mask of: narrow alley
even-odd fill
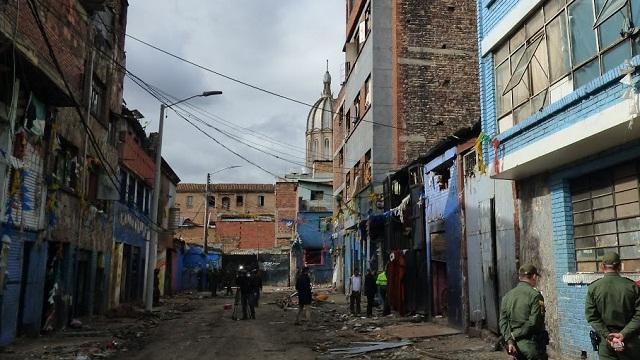
[[[232,297],[211,298],[207,293],[185,294],[168,299],[151,316],[132,308],[100,318],[77,329],[69,329],[56,334],[35,339],[21,339],[0,353],[0,358],[9,360],[36,359],[68,359],[72,360],[108,358],[116,359],[339,359],[347,356],[334,354],[330,350],[350,347],[356,342],[382,342],[391,343],[406,341],[409,345],[383,351],[376,351],[350,357],[357,359],[473,359],[489,360],[508,359],[504,353],[494,351],[490,342],[470,337],[450,328],[427,322],[417,323],[418,318],[376,317],[369,319],[349,316],[344,295],[330,294],[328,301],[314,303],[311,324],[294,325],[296,310],[294,305],[283,310],[278,304],[290,291],[273,288],[272,292],[265,293],[257,310],[256,320],[236,321],[231,319],[232,309],[225,309],[225,304],[232,304]]]

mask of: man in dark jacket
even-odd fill
[[[366,316],[371,317],[373,313],[373,308],[375,299],[375,295],[377,291],[376,282],[376,278],[373,271],[369,269],[365,277],[365,284],[364,288],[365,292],[365,295],[367,299],[367,307]]]
[[[303,312],[305,312],[305,317],[308,323],[310,320],[310,305],[312,300],[311,281],[308,273],[309,271],[308,267],[304,267],[301,273],[296,280],[296,289],[298,293],[299,307],[295,323],[296,325],[300,325],[300,317]]]
[[[249,278],[245,270],[240,270],[240,271],[236,280],[236,285],[238,286],[241,296],[242,311],[243,313],[242,320],[248,319],[248,307],[250,307],[252,317],[255,318],[255,310],[252,304],[250,304],[249,299],[251,291],[251,283]]]

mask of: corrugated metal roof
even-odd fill
[[[275,184],[248,184],[226,183],[210,184],[210,191],[215,192],[256,192],[273,193],[275,190]],[[181,183],[177,185],[177,192],[182,193],[204,193],[206,184],[187,183]]]

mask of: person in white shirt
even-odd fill
[[[349,286],[350,310],[353,315],[358,316],[361,310],[361,301],[362,279],[357,268],[355,269],[353,274],[350,279]]]

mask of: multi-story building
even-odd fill
[[[208,247],[223,252],[223,266],[233,267],[241,264],[257,267],[259,254],[268,254],[275,246],[275,229],[274,225],[275,209],[275,188],[273,184],[210,184],[209,195],[209,210]],[[177,185],[176,206],[180,209],[181,225],[177,232],[177,236],[188,244],[196,244],[202,246],[204,242],[205,204],[205,184],[186,183]]]
[[[388,1],[348,0],[346,4],[345,70],[344,81],[337,99],[333,122],[334,156],[334,195],[336,199],[335,212],[340,218],[336,223],[335,236],[344,239],[343,243],[356,248],[340,249],[340,253],[353,257],[345,260],[345,279],[354,267],[369,266],[372,258],[366,259],[362,257],[366,239],[359,238],[365,232],[358,230],[369,215],[383,212],[382,184],[389,172],[408,163],[460,128],[472,126],[479,116],[476,50],[475,2],[466,0],[433,4],[417,1]],[[373,240],[371,256],[390,249],[382,249],[384,234],[371,233],[366,236]]]
[[[61,2],[45,0],[26,3],[17,1],[1,2],[0,7],[0,115],[2,159],[0,182],[0,199],[5,245],[0,255],[0,308],[0,346],[10,342],[17,332],[37,333],[44,322],[46,328],[61,327],[72,317],[104,311],[107,303],[107,289],[112,230],[113,199],[117,198],[117,155],[114,123],[121,111],[123,72],[118,64],[123,64],[127,2],[118,0]]]
[[[640,156],[638,117],[637,67],[640,63],[636,24],[640,23],[640,1],[601,1],[585,0],[561,1],[478,1],[478,15],[481,99],[482,103],[482,130],[491,140],[484,143],[484,157],[494,178],[515,180],[520,229],[514,252],[503,256],[518,258],[519,263],[532,262],[545,274],[539,284],[546,297],[547,327],[551,334],[552,349],[560,354],[557,358],[576,359],[590,352],[589,326],[584,317],[586,285],[600,277],[601,258],[606,252],[616,251],[622,256],[622,270],[636,279],[640,266],[638,181],[639,177],[638,160]]]

